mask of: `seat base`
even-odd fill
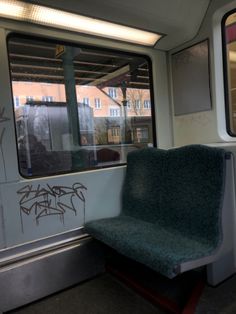
[[[186,237],[176,230],[170,230],[160,225],[147,222],[127,216],[123,215],[113,218],[103,219],[91,222],[86,224],[86,228],[87,232],[100,241],[113,248],[118,252],[143,264],[169,278],[175,277],[180,271],[180,265],[185,262],[201,258],[211,254],[215,249],[215,247],[209,243],[205,243],[197,239]]]

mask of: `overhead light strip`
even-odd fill
[[[95,19],[56,9],[15,0],[0,0],[0,17],[23,21],[46,26],[59,28],[65,30],[69,30],[92,35],[118,40],[149,46],[154,46],[157,41],[162,37],[159,34],[141,30]]]

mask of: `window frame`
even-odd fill
[[[69,45],[73,47],[81,47],[85,49],[90,49],[96,52],[98,50],[110,53],[114,53],[118,55],[123,55],[137,57],[145,59],[148,65],[149,73],[149,89],[151,104],[151,113],[150,117],[151,121],[152,136],[153,144],[152,142],[153,147],[157,147],[156,124],[156,118],[154,100],[153,78],[153,74],[152,61],[149,55],[143,53],[139,53],[122,49],[121,50],[104,47],[97,46],[90,44],[81,43],[71,40],[57,39],[54,37],[46,37],[36,34],[27,33],[23,33],[15,31],[11,31],[6,37],[6,43],[8,55],[8,66],[9,70],[10,84],[11,94],[13,102],[13,108],[14,106],[12,81],[12,76],[10,68],[10,59],[9,48],[8,44],[11,38],[17,38],[48,42],[61,45]],[[19,174],[25,179],[30,180],[37,178],[51,177],[59,175],[67,174],[78,173],[86,171],[92,171],[102,169],[117,167],[127,164],[127,161],[119,164],[99,165],[99,166],[80,169],[72,169],[69,171],[58,171],[54,173],[28,176],[25,176],[21,171],[19,154],[17,142],[17,134],[16,117],[14,107],[13,110],[14,120],[15,142],[17,155],[18,167]],[[106,146],[108,147],[111,145],[107,144]],[[45,84],[51,84],[50,82]],[[116,91],[116,97],[117,95],[117,89]],[[96,147],[99,145],[93,145]]]

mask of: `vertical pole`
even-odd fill
[[[123,82],[121,87],[123,98],[122,102],[123,108],[122,108],[124,113],[124,117],[122,136],[122,142],[125,143],[126,143],[126,139],[127,125],[127,100],[126,95],[127,89],[126,82]]]
[[[76,92],[76,83],[74,75],[74,68],[73,59],[74,55],[73,50],[75,48],[66,46],[66,49],[62,57],[65,82],[65,87],[67,106],[68,118],[70,130],[71,133],[73,146],[76,147],[80,146],[80,132],[79,123],[78,108]]]

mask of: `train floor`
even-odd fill
[[[48,297],[24,307],[8,312],[12,314],[44,314],[48,313],[53,314],[135,314],[149,314],[166,313],[161,310],[157,310],[157,308],[120,282],[109,274],[106,273],[91,280],[90,280],[49,297]]]
[[[211,287],[206,284],[206,272],[204,267],[194,271],[190,271],[177,276],[173,279],[169,279],[163,276],[143,265],[116,253],[115,251],[108,249],[106,256],[106,272],[94,278],[81,283],[75,286],[10,312],[7,314],[118,314],[159,314],[163,313],[182,314],[236,314],[236,275],[230,278],[216,287]]]
[[[48,313],[53,314],[141,314],[157,314],[174,312],[166,309],[150,302],[114,276],[109,273],[105,273],[97,277],[70,288],[21,308],[8,312],[8,314],[44,314]],[[206,285],[203,290],[194,312],[188,311],[179,311],[179,313],[192,314],[190,313],[201,314],[227,314],[236,313],[236,275],[217,287],[210,287]],[[190,288],[186,282],[186,289]],[[178,290],[177,297],[179,293]]]

